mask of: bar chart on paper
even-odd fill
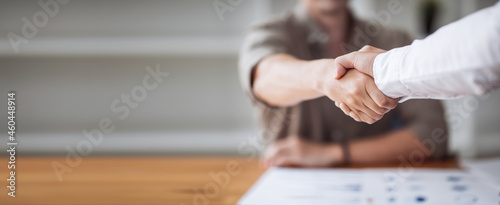
[[[308,169],[286,168],[272,168],[267,171],[239,201],[239,205],[256,204],[332,204],[332,202],[339,204],[367,205],[404,204],[426,204],[430,205],[447,204],[464,204],[487,205],[498,204],[500,191],[483,183],[472,175],[459,170],[423,169],[416,169],[410,172],[402,172],[397,169]]]

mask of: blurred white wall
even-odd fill
[[[73,1],[61,6],[56,14],[48,20],[28,42],[21,45],[18,54],[13,50],[7,38],[9,32],[21,34],[24,16],[30,19],[38,12],[43,11],[36,1],[0,1],[0,115],[6,116],[6,93],[11,90],[17,91],[18,110],[17,115],[19,146],[21,153],[65,153],[67,146],[73,147],[86,138],[80,131],[98,128],[101,118],[110,118],[116,127],[114,133],[107,134],[101,144],[93,148],[93,153],[237,153],[239,146],[256,136],[257,128],[250,103],[241,90],[237,75],[237,55],[245,28],[254,23],[293,8],[296,1],[282,0],[264,0],[246,1],[233,7],[220,18],[212,5],[213,0],[183,1]],[[498,123],[500,119],[498,92],[487,99],[480,101],[479,106],[463,119],[462,130],[454,130],[453,149],[460,150],[468,156],[480,155],[486,146],[489,154],[494,153],[500,145]],[[170,74],[158,88],[147,92],[147,96],[123,121],[110,108],[113,101],[142,83],[142,79],[147,73],[144,67],[157,65]],[[440,0],[445,10],[439,21],[441,25],[450,22],[470,12],[491,4],[495,1]],[[391,19],[391,25],[406,29],[417,37],[422,36],[418,21],[417,1],[401,1],[405,11]],[[352,0],[353,9],[357,15],[370,20],[369,12],[383,9],[390,0]],[[0,125],[0,136],[5,139],[6,127]],[[460,106],[461,100],[448,102]],[[458,110],[450,106],[449,111]]]
[[[254,19],[267,18],[261,7],[270,8],[265,1],[258,3],[244,2],[233,11],[226,14],[224,20],[219,19],[211,1],[72,1],[60,8],[27,44],[21,44],[19,53],[15,53],[6,37],[10,31],[22,35],[23,17],[31,17],[42,10],[36,1],[1,1],[0,6],[0,52],[1,72],[0,79],[1,107],[6,107],[6,93],[11,90],[17,91],[18,110],[17,115],[19,146],[23,153],[65,153],[67,146],[74,146],[85,138],[81,131],[98,128],[101,118],[110,118],[117,127],[112,134],[107,134],[101,144],[94,147],[93,153],[121,152],[126,153],[160,152],[171,153],[236,153],[239,144],[256,131],[250,103],[242,91],[237,75],[237,54],[244,30]],[[142,84],[143,77],[149,73],[144,68],[157,65],[170,74],[158,88],[148,92],[146,98],[122,121],[111,109],[112,100],[120,99],[122,94],[129,94],[134,87]],[[6,127],[1,126],[2,138],[6,137]],[[0,113],[5,116],[7,109],[0,109]]]

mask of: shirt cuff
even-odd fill
[[[411,98],[412,92],[405,86],[401,80],[400,75],[400,70],[405,56],[409,48],[409,46],[393,49],[385,53],[380,54],[375,58],[373,66],[373,72],[375,83],[380,91],[381,91],[387,96],[393,98],[401,98],[399,102],[401,103]]]

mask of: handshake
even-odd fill
[[[398,99],[393,99],[386,96],[377,88],[373,78],[373,65],[375,57],[379,54],[387,51],[369,46],[365,46],[358,51],[347,54],[334,59],[335,69],[331,69],[331,60],[326,59],[318,61],[326,61],[324,65],[325,69],[328,69],[322,79],[320,90],[328,97],[335,102],[335,105],[341,109],[344,113],[359,122],[363,122],[371,124],[381,119],[384,114],[396,107],[398,103]],[[354,68],[350,70],[347,69]]]

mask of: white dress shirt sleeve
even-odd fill
[[[373,73],[376,84],[381,91],[388,96],[394,98],[402,97],[400,102],[410,99],[418,98],[448,99],[473,94],[483,94],[500,87],[500,2],[493,6],[474,13],[460,20],[445,26],[423,40],[416,40],[409,46],[393,49],[376,57],[373,66]]]

